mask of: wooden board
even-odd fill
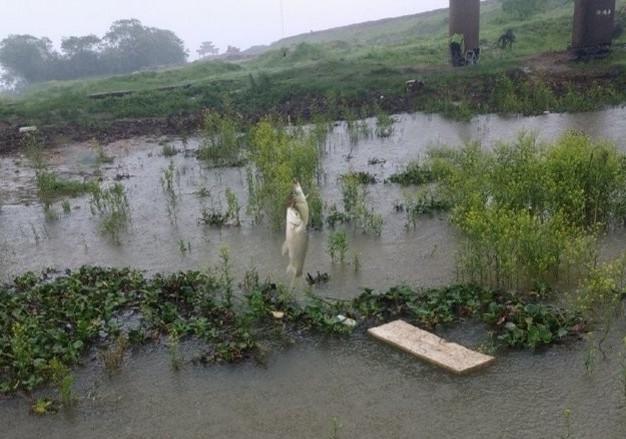
[[[431,333],[420,329],[401,320],[398,320],[387,324],[369,329],[368,333],[374,337],[398,348],[419,358],[458,374],[464,374],[485,367],[495,361],[494,357],[470,350],[458,344],[449,342]]]

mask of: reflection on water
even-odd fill
[[[265,370],[251,365],[217,368],[186,367],[179,375],[170,371],[167,356],[155,349],[133,354],[119,376],[107,379],[92,360],[79,373],[79,394],[85,398],[73,413],[42,419],[31,418],[22,400],[0,401],[1,437],[26,438],[260,437],[329,438],[335,416],[341,426],[340,437],[501,438],[559,437],[565,433],[563,409],[571,409],[573,438],[620,438],[626,436],[626,422],[619,378],[619,352],[623,322],[611,339],[611,357],[591,375],[584,374],[584,342],[573,347],[557,347],[542,353],[511,353],[500,356],[495,366],[476,376],[457,379],[365,338],[305,345],[274,356]],[[242,228],[213,229],[198,223],[203,207],[225,206],[224,189],[230,187],[245,207],[247,198],[245,169],[204,169],[191,154],[179,154],[172,159],[176,168],[177,206],[174,219],[167,212],[167,200],[159,179],[171,160],[160,156],[161,147],[152,139],[137,138],[104,146],[107,154],[116,157],[114,164],[101,167],[105,181],[120,179],[128,191],[133,225],[117,247],[100,235],[86,199],[71,200],[72,212],[66,216],[58,205],[59,220],[45,221],[42,209],[34,197],[33,172],[18,154],[0,158],[0,244],[7,248],[0,256],[3,269],[11,273],[54,267],[63,268],[91,264],[136,267],[151,272],[201,268],[219,263],[219,248],[227,244],[238,279],[250,266],[284,283],[288,280],[280,250],[285,234],[254,225],[244,216]],[[434,145],[456,145],[475,139],[487,145],[514,138],[520,130],[535,132],[543,140],[553,139],[569,129],[580,129],[592,136],[610,139],[626,151],[626,109],[614,109],[590,114],[553,114],[529,118],[478,117],[468,123],[451,122],[434,115],[401,115],[391,139],[366,139],[352,149],[344,128],[338,125],[328,140],[328,152],[323,159],[322,197],[328,205],[342,202],[338,176],[349,171],[369,171],[381,181]],[[394,201],[404,199],[402,188],[380,183],[369,187],[368,200],[386,220],[381,238],[349,233],[350,247],[359,257],[361,268],[357,273],[351,265],[332,264],[326,251],[328,231],[311,231],[305,271],[331,273],[324,296],[351,297],[364,286],[382,289],[403,281],[429,287],[454,281],[455,234],[444,217],[424,217],[413,231],[404,230],[405,218],[394,211]],[[51,151],[48,158],[57,172],[78,179],[95,173],[96,153],[79,143]],[[626,237],[622,231],[607,239],[606,254],[623,252]],[[464,326],[448,336],[475,346],[482,338],[472,338],[472,329]],[[199,188],[208,188],[211,197],[198,197]],[[384,159],[382,164],[368,165],[372,158]],[[189,244],[190,252],[182,252],[180,243]],[[187,147],[193,149],[199,143],[195,138]],[[181,141],[170,139],[182,150]]]

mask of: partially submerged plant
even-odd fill
[[[343,265],[349,246],[347,236],[344,231],[335,231],[330,234],[328,238],[327,251],[330,256],[333,263],[338,261]]]
[[[242,148],[243,144],[241,134],[240,136],[241,125],[236,118],[226,115],[221,115],[215,112],[207,112],[204,117],[203,132],[204,141],[198,152],[198,158],[208,162],[215,166],[240,166],[243,162]]]
[[[336,206],[332,206],[327,217],[327,224],[332,227],[337,223],[348,223],[365,233],[369,233],[379,236],[381,235],[384,221],[382,215],[375,213],[373,209],[369,207],[366,198],[366,191],[357,175],[348,174],[342,177],[341,181],[343,205],[343,212],[339,211]]]
[[[274,228],[280,229],[284,226],[286,203],[291,193],[294,179],[299,181],[307,194],[307,198],[311,213],[311,223],[313,227],[321,226],[322,206],[318,188],[315,183],[319,157],[315,144],[311,138],[301,133],[290,134],[286,130],[274,127],[269,121],[262,121],[252,130],[250,157],[255,167],[248,172],[248,189],[251,194],[248,205],[249,211],[257,217],[266,216]]]
[[[382,110],[378,112],[376,120],[376,128],[375,133],[377,137],[381,138],[385,138],[389,137],[393,134],[394,128],[394,119],[387,113]]]
[[[120,233],[126,229],[130,220],[130,208],[124,186],[120,183],[116,183],[108,188],[103,189],[99,187],[92,192],[92,196],[90,202],[90,206],[92,215],[100,215],[100,227],[102,232],[110,236],[115,243],[120,243]]]

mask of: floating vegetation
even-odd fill
[[[177,353],[177,344],[191,338],[201,343],[200,352],[194,356],[197,361],[205,363],[232,363],[262,354],[261,346],[303,333],[348,334],[354,330],[361,331],[372,325],[399,318],[429,328],[473,317],[485,322],[493,332],[496,343],[502,346],[534,349],[564,340],[580,331],[583,323],[579,316],[551,306],[527,300],[522,296],[465,286],[453,286],[441,289],[415,290],[405,287],[393,288],[382,294],[367,290],[352,301],[332,301],[309,295],[303,303],[296,300],[281,286],[270,283],[248,282],[244,301],[234,301],[234,285],[227,251],[222,251],[222,264],[209,272],[193,271],[145,278],[142,273],[128,269],[106,269],[95,267],[84,267],[55,278],[40,277],[32,273],[26,273],[0,289],[0,380],[0,393],[29,392],[51,382],[63,388],[59,392],[62,400],[72,400],[69,368],[79,363],[92,346],[105,340],[107,370],[117,370],[128,347],[165,336],[170,350]],[[121,333],[116,317],[128,310],[141,310],[140,326]],[[337,314],[356,320],[357,328],[350,328],[338,321]],[[42,411],[53,406],[41,403]]]
[[[96,152],[96,158],[98,166],[105,164],[110,164],[114,162],[114,157],[107,155],[102,145],[94,139],[91,142],[91,146]]]
[[[377,180],[375,176],[367,172],[361,171],[353,171],[355,172],[350,172],[341,176],[340,179],[352,179],[358,181],[359,184],[367,185],[368,184],[376,184]]]
[[[189,253],[191,253],[191,245],[190,241],[185,242],[184,240],[180,239],[178,242],[178,246],[180,254],[184,257],[185,256]]]
[[[110,376],[121,368],[125,354],[129,346],[129,340],[127,334],[121,334],[116,337],[115,341],[108,346],[107,349],[102,350],[99,355],[105,369]]]
[[[176,194],[175,178],[177,175],[177,171],[173,161],[171,159],[168,168],[164,169],[161,178],[161,186],[166,195],[167,203],[167,210],[170,221],[174,224],[176,221],[177,193]]]
[[[430,187],[424,190],[421,190],[411,196],[407,196],[406,202],[403,204],[397,203],[393,206],[396,212],[404,212],[406,215],[406,221],[405,228],[408,230],[415,229],[419,218],[425,215],[431,215],[437,212],[447,211],[451,208],[449,201],[443,198],[440,194],[438,188]]]
[[[352,145],[356,145],[360,141],[364,139],[368,139],[372,137],[372,131],[368,124],[366,120],[359,119],[358,116],[351,112],[348,112],[346,119],[346,124],[349,140]]]
[[[420,185],[433,182],[435,179],[432,169],[424,165],[418,161],[411,161],[403,171],[394,174],[389,178],[389,182],[402,185],[403,186],[416,185]]]
[[[130,208],[124,186],[120,183],[116,183],[105,189],[98,186],[91,194],[90,207],[92,215],[100,215],[100,228],[102,232],[107,235],[116,243],[120,244],[120,233],[126,229],[130,220]]]

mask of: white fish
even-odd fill
[[[307,229],[309,218],[309,207],[299,182],[294,182],[293,194],[291,203],[286,212],[286,226],[285,241],[282,248],[282,253],[289,256],[289,264],[287,268],[287,273],[291,275],[293,279],[301,276],[308,246],[308,236]]]

